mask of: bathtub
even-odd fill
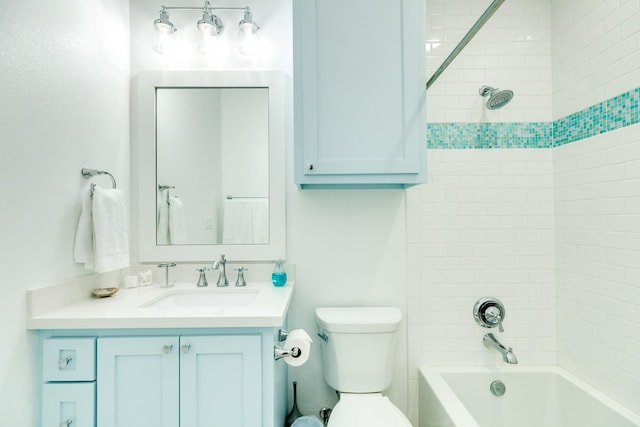
[[[557,367],[532,367],[506,366],[490,368],[421,368],[419,378],[419,427],[628,427],[640,427],[640,417],[574,376]],[[500,380],[505,387],[503,396],[492,395],[491,383]],[[499,393],[501,387],[498,383],[494,388]]]

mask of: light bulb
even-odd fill
[[[239,26],[240,30],[238,36],[238,49],[241,54],[248,56],[254,56],[258,54],[260,50],[260,44],[258,32],[258,28],[256,24],[252,22],[247,22],[243,23],[241,22]]]

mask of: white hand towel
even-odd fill
[[[157,211],[158,215],[157,222],[157,238],[156,245],[166,245],[170,243],[169,232],[169,207],[167,203],[167,190],[159,191],[158,198]]]
[[[95,260],[95,268],[98,273],[111,271],[129,266],[129,253],[127,215],[123,193],[117,189],[103,189],[97,186],[94,188],[92,209],[93,215]]]
[[[171,196],[169,200],[169,228],[170,244],[184,244],[186,241],[186,225],[183,202],[178,196]]]
[[[93,230],[92,207],[91,190],[91,186],[88,184],[82,196],[82,208],[77,227],[74,246],[74,262],[84,264],[84,269],[93,269],[95,257],[94,253]]]

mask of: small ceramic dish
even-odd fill
[[[92,294],[96,297],[100,298],[109,297],[115,294],[119,291],[119,288],[115,287],[111,287],[109,288],[99,288],[93,289]]]

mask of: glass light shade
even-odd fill
[[[175,50],[176,44],[176,40],[174,32],[166,33],[157,31],[152,44],[152,48],[159,54],[168,56],[172,54]]]
[[[220,38],[215,36],[203,34],[200,41],[199,48],[200,54],[204,56],[211,57],[219,56],[221,53]]]
[[[239,25],[238,42],[238,51],[242,54],[248,56],[254,56],[258,54],[260,50],[259,29],[255,22],[247,22],[241,21]]]

